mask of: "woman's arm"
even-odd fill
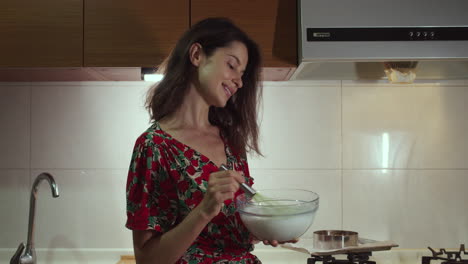
[[[196,208],[179,224],[169,231],[161,235],[152,230],[133,230],[133,237],[134,251],[136,259],[136,263],[141,264],[151,263],[166,264],[173,263],[177,261],[189,247],[208,223],[211,220]]]
[[[239,182],[245,182],[240,173],[232,171],[224,171],[211,174],[209,179],[207,192],[199,205],[191,211],[183,221],[173,228],[162,235],[150,230],[133,230],[133,237],[134,251],[137,264],[171,264],[175,262],[179,259],[195,240],[209,221],[219,213],[222,205],[225,200],[234,198],[234,193],[239,189]]]

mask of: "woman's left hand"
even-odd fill
[[[294,240],[285,241],[269,240],[264,240],[262,241],[264,245],[270,245],[274,247],[278,247],[276,246],[287,243],[296,243],[300,240],[296,239],[292,239]],[[253,242],[255,244],[260,242],[261,241],[255,238],[254,237]]]

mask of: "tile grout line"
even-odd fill
[[[250,168],[250,170],[265,171],[269,171],[273,170],[278,171],[379,171],[385,169],[383,168]],[[468,171],[468,168],[384,168],[388,171],[461,171]],[[91,169],[114,169],[112,168],[88,168]],[[65,169],[80,169],[78,168],[62,168]],[[125,169],[124,167],[120,169]]]
[[[252,168],[249,170],[256,171],[295,171],[293,172],[302,171],[361,171],[379,171],[383,168],[368,168],[346,169],[347,168],[339,169],[340,168],[334,169],[308,168],[293,169],[285,168],[286,169],[280,168]],[[120,168],[115,167],[109,168],[80,168],[70,167],[66,168],[42,167],[31,167],[32,170],[127,170],[129,169],[124,167]],[[407,169],[403,168],[393,169],[386,169],[384,170],[391,171],[468,171],[468,168],[435,168],[413,169]],[[21,168],[10,167],[12,168],[6,167],[8,168],[2,168],[0,169],[17,170],[21,170]]]
[[[340,107],[341,107],[340,111],[341,113],[340,118],[341,128],[340,126],[341,132],[340,130],[341,140],[341,168],[340,172],[341,176],[341,229],[344,230],[344,196],[343,192],[344,190],[343,169],[343,155],[344,157],[343,150],[344,141],[343,138],[343,82],[341,79],[340,84]]]
[[[28,172],[29,184],[28,189],[31,189],[32,187],[32,85],[33,87],[32,81],[29,85],[29,131],[29,165]]]

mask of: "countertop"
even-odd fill
[[[36,249],[38,264],[115,264],[119,262],[122,256],[133,256],[133,249],[54,249],[50,250],[46,249]],[[307,254],[278,247],[277,248],[261,245],[257,245],[253,253],[265,264],[306,264],[309,256]],[[370,259],[379,264],[421,264],[421,256],[430,256],[431,252],[427,249],[407,249],[396,248],[386,251],[374,252]],[[9,264],[10,259],[16,249],[0,249],[0,264]],[[133,262],[121,262],[121,264],[129,264]]]

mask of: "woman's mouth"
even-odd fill
[[[225,91],[228,96],[228,97],[232,96],[232,92],[230,90],[227,86],[223,84],[223,87]]]

